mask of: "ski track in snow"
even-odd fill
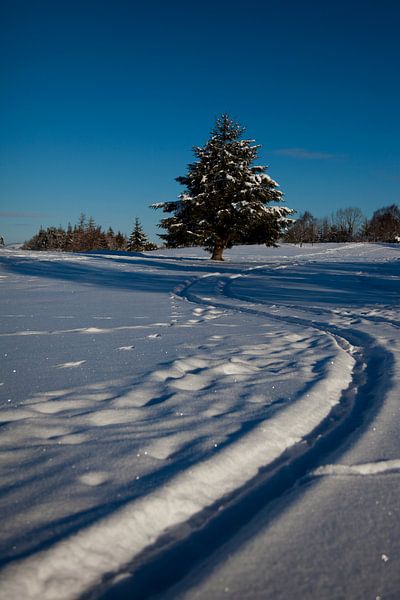
[[[400,472],[400,459],[394,459],[392,460],[378,461],[371,463],[348,465],[337,464],[335,465],[327,465],[320,467],[311,474],[315,476],[334,475],[341,476],[362,475],[372,475],[385,473]]]
[[[105,573],[117,572],[170,528],[183,523],[206,507],[213,505],[257,475],[259,469],[275,460],[286,450],[300,441],[324,420],[352,382],[357,349],[350,331],[365,320],[397,327],[395,309],[333,308],[322,306],[299,306],[282,301],[272,304],[267,292],[250,299],[243,292],[250,277],[261,275],[265,281],[271,271],[293,270],[322,256],[337,257],[346,247],[308,253],[272,264],[259,264],[226,273],[213,272],[187,279],[174,288],[170,296],[172,319],[149,324],[103,328],[83,327],[61,330],[5,332],[1,336],[36,336],[85,333],[94,335],[140,329],[174,327],[185,330],[212,324],[215,331],[195,353],[159,365],[137,380],[129,379],[37,394],[18,406],[1,409],[0,420],[13,424],[2,440],[6,448],[16,448],[24,461],[23,445],[27,432],[39,450],[44,439],[62,447],[79,447],[96,437],[99,428],[106,428],[110,443],[118,440],[118,428],[123,428],[131,448],[144,463],[136,481],[157,474],[160,464],[186,456],[183,468],[169,476],[156,479],[135,498],[105,517],[50,547],[6,567],[1,577],[1,587],[9,598],[76,598],[100,581]],[[355,465],[324,465],[312,473],[316,476],[371,475],[399,471],[400,458]],[[253,315],[259,320],[262,340],[227,348],[228,332],[238,325],[226,321],[231,312]],[[77,481],[86,488],[104,489],[112,476],[110,471],[99,469],[77,474]],[[273,392],[270,402],[263,391],[276,379],[278,386],[297,377],[300,384],[291,399]],[[59,369],[85,368],[87,360],[68,361],[54,365]],[[191,318],[179,307],[186,299],[194,305]],[[115,347],[124,354],[135,349],[134,343]],[[250,431],[241,430],[244,421],[256,419]],[[155,342],[162,336],[156,331],[145,336]],[[233,384],[241,393],[223,394]],[[188,393],[197,399],[194,406],[186,403]],[[272,320],[277,322],[275,330],[262,327]],[[282,324],[292,326],[290,334]],[[320,363],[314,362],[317,354],[321,356]]]

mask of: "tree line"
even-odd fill
[[[373,214],[371,219],[367,219],[359,208],[351,207],[339,209],[329,217],[317,219],[308,211],[305,212],[289,226],[283,236],[284,241],[297,244],[310,243],[337,242],[353,242],[357,241],[376,242],[385,242],[389,243],[400,242],[400,209],[396,204],[378,209]]]
[[[86,218],[85,214],[81,214],[78,223],[73,226],[69,223],[67,229],[60,227],[49,227],[45,228],[41,227],[38,232],[29,240],[25,242],[22,248],[28,250],[46,250],[74,252],[86,252],[96,250],[113,250],[138,252],[156,249],[156,245],[150,242],[142,227],[138,218],[135,219],[133,230],[129,237],[118,231],[116,234],[110,226],[105,232],[101,226],[97,225],[92,217]]]
[[[294,210],[282,204],[285,200],[278,183],[271,178],[265,165],[254,165],[260,146],[250,139],[243,139],[244,128],[224,114],[218,117],[205,146],[194,146],[195,160],[187,166],[186,174],[175,179],[185,188],[177,200],[152,204],[153,208],[160,209],[169,215],[161,219],[159,226],[165,232],[159,235],[167,247],[200,246],[211,252],[211,260],[223,260],[224,250],[238,244],[264,244],[271,247],[281,240],[291,243],[342,242],[362,241],[381,242],[400,242],[400,210],[396,203],[376,210],[371,219],[367,219],[359,208],[353,207],[339,209],[329,217],[317,220],[308,210],[297,218],[293,218]],[[147,238],[137,217],[130,238],[119,232],[115,233],[110,227],[106,232],[90,218],[81,215],[79,221],[74,227],[41,229],[32,239],[25,243],[24,248],[32,250],[59,250],[79,252],[104,249],[111,250],[144,251],[157,248]]]
[[[393,204],[375,211],[370,219],[367,219],[358,207],[341,208],[328,217],[315,218],[308,210],[286,225],[279,238],[285,242],[294,244],[338,242],[354,242],[358,241],[400,243],[400,210],[399,205]],[[110,226],[105,232],[101,226],[97,225],[92,217],[87,218],[82,213],[77,224],[72,227],[70,223],[66,229],[60,227],[41,227],[38,233],[24,243],[23,249],[32,250],[49,250],[77,252],[84,252],[96,250],[113,250],[139,252],[157,249],[156,245],[150,242],[138,218],[134,222],[134,226],[129,237],[118,231],[116,234]],[[247,244],[268,243],[270,239],[277,240],[279,229],[275,229],[273,236],[264,223],[260,223],[258,228],[253,227],[252,232],[237,232],[237,243]],[[168,235],[161,235],[168,247],[176,247],[182,245],[198,245],[186,240],[182,243]],[[4,241],[0,237],[0,245],[4,245]]]

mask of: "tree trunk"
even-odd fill
[[[211,258],[211,260],[222,261],[224,260],[222,256],[225,246],[223,242],[217,241],[214,246],[213,251]]]

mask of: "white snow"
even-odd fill
[[[394,459],[392,460],[386,460],[369,463],[352,465],[343,465],[339,464],[335,465],[326,465],[315,470],[314,475],[320,476],[323,475],[368,475],[377,474],[395,471],[400,471],[400,459]]]
[[[267,583],[275,598],[293,597],[294,590],[303,589],[303,597],[366,597],[396,591],[400,536],[393,537],[386,517],[378,517],[380,532],[371,539],[374,556],[390,556],[390,570],[383,584],[369,561],[368,548],[354,550],[355,522],[359,536],[370,535],[371,510],[384,492],[389,505],[396,497],[392,481],[400,475],[399,340],[400,255],[398,245],[329,244],[320,246],[267,248],[260,246],[239,247],[226,252],[226,263],[213,264],[202,249],[191,248],[129,255],[100,253],[82,255],[31,253],[18,250],[0,251],[3,282],[1,339],[2,343],[0,424],[0,475],[2,516],[0,591],[8,599],[78,598],[112,574],[117,580],[123,568],[164,534],[207,508],[223,507],[226,496],[245,486],[264,468],[311,433],[342,399],[342,394],[358,382],[361,355],[366,373],[379,358],[386,361],[384,375],[378,373],[369,401],[379,407],[347,446],[310,473],[311,489],[296,492],[290,511],[258,523],[251,547],[240,538],[218,553],[218,568],[209,576],[192,574],[171,591],[171,597],[216,598],[233,589],[236,597],[261,598],[256,587]],[[355,583],[338,575],[326,576],[321,557],[309,576],[302,565],[307,552],[293,554],[288,545],[309,543],[314,552],[324,552],[328,523],[310,537],[312,515],[320,515],[321,524],[338,493],[344,493],[347,517],[342,515],[344,526],[335,528],[338,543],[350,551],[350,563],[357,573],[367,569],[364,579],[355,577],[360,595],[354,595]],[[278,550],[295,573],[292,579],[283,576],[276,560]],[[364,518],[358,520],[361,485],[367,489]],[[341,557],[331,554],[331,573],[342,568]],[[299,515],[293,539],[289,533],[293,510]],[[391,538],[386,547],[379,548],[385,535]]]

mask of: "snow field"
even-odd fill
[[[396,356],[398,346],[396,294],[399,279],[395,253],[392,249],[354,244],[319,248],[257,249],[236,249],[236,261],[216,267],[199,258],[201,251],[190,249],[160,256],[49,256],[44,262],[41,254],[11,253],[3,260],[10,298],[0,335],[6,352],[0,389],[5,401],[0,407],[2,428],[0,485],[3,491],[1,505],[6,520],[2,536],[4,562],[8,563],[0,574],[0,590],[9,598],[76,598],[108,576],[117,575],[170,528],[182,524],[206,507],[223,507],[224,497],[243,486],[267,465],[320,424],[352,381],[354,362],[351,340],[357,331],[366,331]],[[375,441],[367,442],[368,450],[360,457],[350,455],[351,464],[324,465],[314,473],[319,478],[396,472],[399,466],[393,439],[396,428],[382,409],[380,428],[391,433],[385,447],[393,452],[388,459],[374,455]],[[16,380],[14,370],[30,373],[27,381]],[[394,397],[397,387],[388,392],[382,384],[382,396]],[[378,301],[385,280],[385,306]],[[72,327],[52,326],[67,318]],[[26,297],[35,308],[26,311]],[[376,327],[387,327],[378,337]]]
[[[354,435],[345,440],[329,458],[328,463],[316,469],[287,496],[255,517],[252,522],[167,593],[164,598],[199,600],[210,598],[264,598],[266,593],[277,600],[300,596],[306,600],[341,598],[398,598],[400,593],[399,564],[400,549],[398,531],[398,487],[400,468],[400,410],[399,401],[400,347],[399,330],[400,260],[398,247],[361,245],[353,248],[338,248],[336,257],[325,254],[323,261],[307,266],[297,258],[298,265],[277,265],[286,274],[281,280],[271,276],[274,267],[266,264],[250,268],[220,287],[219,308],[237,305],[244,311],[271,312],[278,322],[312,324],[321,331],[332,331],[362,346],[366,378],[362,401],[371,406]],[[193,299],[201,300],[201,286],[195,285],[187,291]]]
[[[98,522],[50,548],[5,569],[2,575],[2,588],[9,598],[75,598],[99,581],[104,573],[118,570],[152,543],[169,528],[184,522],[202,509],[215,503],[256,475],[259,469],[280,456],[284,450],[299,441],[326,417],[334,404],[338,402],[341,391],[351,382],[352,361],[344,350],[336,346],[335,360],[326,364],[321,378],[303,395],[284,410],[277,412],[234,443],[226,445],[218,453],[185,469],[165,484]],[[190,375],[190,370],[199,369],[208,370],[206,360],[197,357],[182,361],[176,361],[170,370],[154,373],[150,378],[158,380],[172,379],[174,388],[197,390],[206,385],[205,375],[200,376],[201,385],[191,379],[185,386],[176,384]],[[123,396],[116,401],[124,405],[123,415],[117,416],[119,410],[89,411],[89,424],[104,425],[129,422],[138,417],[126,409],[127,398]],[[219,375],[241,375],[255,372],[254,366],[250,369],[245,362],[219,362],[209,370]],[[80,480],[88,485],[101,485],[107,478],[107,473],[93,472],[82,476]],[[163,456],[166,445],[160,442],[154,449],[150,445],[144,454]],[[254,347],[255,357],[261,356],[261,348]],[[45,408],[46,414],[52,414],[53,408]],[[60,410],[65,410],[65,404],[61,403]],[[183,436],[179,432],[180,444]],[[33,404],[33,411],[39,407]]]

